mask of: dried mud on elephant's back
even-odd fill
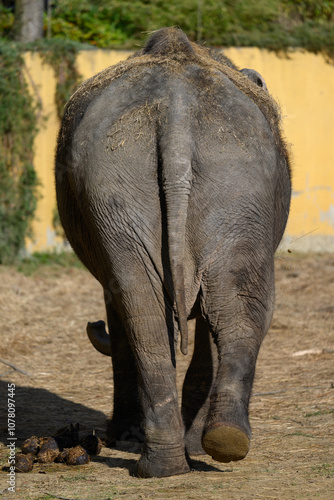
[[[194,457],[192,473],[169,478],[142,480],[132,476],[138,456],[136,445],[121,446],[118,450],[103,448],[100,456],[84,466],[70,467],[61,464],[36,465],[31,473],[17,475],[17,489],[15,495],[6,491],[7,471],[0,471],[0,490],[4,499],[90,498],[96,500],[109,498],[198,499],[203,497],[211,499],[303,499],[307,498],[332,499],[334,495],[334,338],[334,255],[298,255],[281,253],[276,256],[276,308],[273,323],[260,351],[250,409],[253,434],[250,452],[244,461],[221,465],[207,456]],[[4,467],[8,456],[6,427],[7,419],[5,400],[8,382],[16,384],[16,428],[19,446],[30,435],[47,436],[70,422],[80,422],[82,429],[89,432],[94,428],[103,436],[105,417],[110,413],[112,397],[112,379],[109,359],[103,357],[92,348],[85,334],[86,322],[104,318],[103,298],[100,286],[85,270],[42,267],[29,277],[3,266],[0,271],[0,306],[4,331],[0,356],[31,375],[24,375],[0,363],[0,383],[2,408],[0,456]],[[182,379],[190,359],[178,353],[178,389],[182,387]]]

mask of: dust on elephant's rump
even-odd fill
[[[67,104],[59,135],[56,160],[56,184],[59,213],[67,237],[79,257],[104,288],[109,337],[102,322],[90,323],[87,330],[93,345],[101,352],[112,356],[114,381],[114,410],[107,428],[109,444],[143,430],[144,444],[138,464],[138,475],[145,477],[179,474],[190,471],[189,454],[208,453],[221,462],[244,459],[248,451],[251,436],[248,408],[258,351],[271,322],[274,305],[274,276],[273,255],[282,237],[288,217],[291,190],[288,153],[280,132],[279,112],[267,89],[263,78],[255,70],[239,70],[225,57],[190,42],[180,29],[164,28],[151,36],[143,49],[124,62],[109,68],[82,84]],[[196,318],[194,353],[183,384],[181,412],[176,389],[175,352],[179,330],[182,352],[187,354],[187,322]]]

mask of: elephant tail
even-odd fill
[[[105,321],[98,321],[93,323],[88,323],[86,329],[88,337],[95,349],[102,354],[109,356],[111,356],[111,347],[109,335],[106,331],[105,326]]]
[[[191,156],[191,136],[187,131],[187,113],[183,113],[182,103],[175,99],[174,106],[169,106],[172,113],[171,119],[167,121],[168,125],[159,142],[161,165],[161,183],[166,208],[167,230],[168,249],[170,270],[171,274],[179,329],[181,338],[181,351],[185,356],[188,351],[188,335],[184,272],[185,243],[187,212],[192,179]]]

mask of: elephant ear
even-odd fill
[[[256,71],[252,69],[245,68],[240,70],[240,72],[246,76],[257,85],[265,90],[268,90],[267,87],[266,83],[263,77]]]

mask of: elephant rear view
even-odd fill
[[[291,191],[288,153],[280,132],[279,114],[262,78],[252,70],[239,71],[227,58],[212,57],[211,52],[190,42],[180,29],[165,28],[154,33],[143,49],[127,60],[109,68],[82,84],[67,104],[59,135],[56,159],[56,184],[59,213],[67,237],[77,255],[104,288],[109,334],[105,330],[103,322],[89,323],[86,331],[98,351],[112,356],[114,383],[114,410],[107,427],[108,442],[131,439],[143,433],[144,446],[136,470],[141,477],[159,477],[188,472],[190,468],[189,455],[205,453],[222,462],[242,459],[248,453],[251,435],[248,408],[259,348],[271,322],[274,305],[274,253],[282,237],[288,217]],[[187,353],[187,320],[196,318],[194,354],[184,381],[181,410],[178,403],[175,354],[180,331],[181,351]]]

